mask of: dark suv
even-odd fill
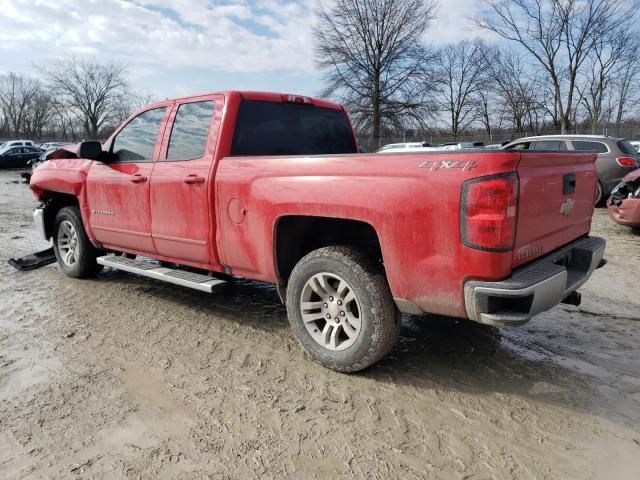
[[[611,192],[624,176],[640,166],[638,154],[628,140],[613,137],[592,135],[549,135],[547,136],[527,137],[516,140],[504,146],[503,149],[520,150],[553,151],[592,151],[598,154],[596,165],[598,176],[598,185],[596,206],[609,196]]]

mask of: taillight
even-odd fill
[[[626,167],[630,167],[637,168],[638,166],[637,160],[635,159],[636,158],[623,156],[624,157],[620,157],[616,158],[617,163],[621,166]]]
[[[514,247],[516,228],[519,188],[519,181],[516,172],[511,173],[482,177],[465,181],[462,187],[460,218],[461,240],[464,245],[476,249],[497,252],[510,250]]]

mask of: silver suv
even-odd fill
[[[624,139],[606,136],[588,135],[548,135],[522,138],[505,145],[502,149],[515,150],[560,151],[591,151],[597,153],[596,167],[598,175],[598,183],[596,205],[601,204],[610,194],[613,189],[621,180],[627,174],[640,166],[640,157],[630,142]]]

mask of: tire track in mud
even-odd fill
[[[640,403],[630,372],[639,365],[639,348],[630,321],[618,318],[609,328],[606,341],[598,337],[599,320],[576,311],[556,309],[520,330],[496,330],[440,318],[405,318],[400,341],[388,359],[359,375],[344,375],[322,369],[306,359],[289,330],[286,313],[272,287],[246,281],[234,281],[222,295],[211,296],[107,270],[97,280],[81,281],[65,278],[54,265],[21,275],[10,270],[2,257],[0,292],[0,384],[18,374],[30,377],[29,368],[18,364],[31,356],[39,364],[53,359],[40,382],[27,384],[0,399],[0,477],[9,478],[25,475],[71,478],[283,478],[586,478],[600,478],[603,471],[624,479],[640,448],[633,440],[640,435],[636,418],[627,414]],[[37,250],[37,237],[26,224],[32,204],[20,185],[11,186],[11,194],[0,196],[0,216],[6,229],[0,228],[1,256]],[[610,357],[602,356],[603,344]]]

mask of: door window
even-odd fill
[[[608,153],[608,148],[604,143],[591,141],[579,141],[573,140],[572,142],[573,146],[576,151],[588,151],[600,153]]]
[[[542,151],[558,151],[567,150],[564,140],[545,140],[543,141],[538,141],[532,142],[531,150]]]
[[[146,111],[137,116],[128,123],[118,134],[112,143],[111,150],[119,162],[130,162],[151,161],[159,131],[166,109],[165,107],[155,109]]]
[[[207,141],[209,128],[214,111],[214,102],[210,100],[200,102],[188,103],[180,105],[174,121],[167,154],[167,160],[189,160],[204,157]]]
[[[505,149],[509,150],[529,150],[530,148],[531,142],[522,142],[510,146]]]

